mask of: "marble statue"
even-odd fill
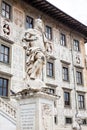
[[[81,130],[82,119],[80,117],[76,117],[75,122],[73,124],[73,130]]]
[[[52,44],[52,42],[48,40],[45,36],[44,29],[43,31],[44,26],[43,28],[43,23],[41,19],[36,19],[35,22],[35,28],[33,29],[27,29],[24,34],[24,36],[22,40],[24,49],[26,50],[26,54],[27,58],[26,63],[26,71],[28,78],[32,79],[36,79],[40,78],[43,66],[45,64],[46,58],[49,54],[51,54],[53,49]]]

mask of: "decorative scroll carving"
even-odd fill
[[[10,35],[10,28],[8,23],[5,23],[3,26],[3,31],[5,35]]]

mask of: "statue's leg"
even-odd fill
[[[30,73],[30,78],[34,79],[37,78],[38,72],[39,74],[39,69],[41,68],[42,64],[42,60],[40,59],[38,59],[34,64],[32,67],[31,74]]]
[[[43,66],[43,64],[41,64],[39,68],[38,66],[38,69],[36,73],[36,77],[39,79],[40,78]]]
[[[39,77],[44,63],[45,61],[45,57],[43,53],[41,52],[37,52],[34,58],[36,59],[34,59],[35,61],[33,65],[32,64],[32,69],[31,73],[30,78],[33,78],[34,79]]]

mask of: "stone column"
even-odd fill
[[[36,94],[32,93],[25,92],[21,94],[16,97],[17,101],[18,99],[17,117],[17,130],[54,130],[54,104],[55,96],[40,92],[34,93]]]

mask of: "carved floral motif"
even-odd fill
[[[11,41],[14,41],[13,36],[13,31],[12,22],[9,20],[2,17],[1,18],[1,23],[0,34],[3,38],[8,39]]]

